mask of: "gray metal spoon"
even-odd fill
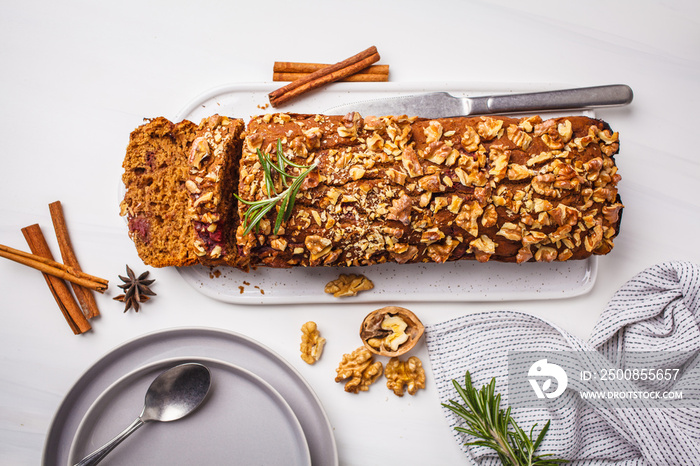
[[[146,393],[144,407],[138,418],[127,428],[106,444],[80,461],[75,466],[97,465],[103,458],[127,437],[147,422],[154,421],[168,422],[180,419],[190,413],[200,405],[208,393],[211,383],[211,374],[207,367],[198,363],[185,363],[167,370],[159,375],[152,383]]]

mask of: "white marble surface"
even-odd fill
[[[626,82],[636,91],[632,106],[596,112],[621,133],[620,192],[626,207],[620,236],[612,253],[600,259],[598,280],[591,293],[572,299],[475,303],[383,303],[409,306],[429,325],[466,313],[503,308],[521,310],[546,318],[585,339],[612,293],[634,274],[655,263],[676,258],[700,263],[700,165],[696,139],[700,101],[700,3],[691,0],[558,2],[416,1],[293,2],[139,1],[102,2],[31,0],[5,3],[0,18],[0,174],[0,243],[25,249],[21,228],[38,221],[57,254],[47,204],[61,199],[79,258],[85,271],[110,279],[112,287],[98,301],[102,314],[89,334],[73,337],[39,273],[5,260],[0,260],[0,464],[39,464],[49,424],[63,397],[82,373],[116,345],[145,333],[173,327],[206,326],[236,331],[257,339],[289,360],[316,390],[332,422],[341,464],[466,464],[442,416],[433,384],[414,397],[397,398],[381,386],[354,397],[333,381],[340,356],[358,345],[356,330],[363,316],[378,306],[368,304],[263,306],[248,307],[209,300],[187,285],[174,269],[151,270],[158,296],[139,313],[122,313],[121,304],[112,300],[126,262],[139,271],[147,269],[138,258],[118,214],[118,185],[128,133],[147,116],[174,116],[190,99],[210,88],[224,84],[269,81],[274,60],[333,62],[376,44],[394,82],[432,82],[565,83],[579,86]],[[298,358],[299,326],[307,320],[316,320],[328,341],[323,360],[309,367]],[[415,352],[429,366],[424,344]]]

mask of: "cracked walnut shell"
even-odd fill
[[[410,395],[415,395],[418,389],[424,389],[426,378],[422,363],[419,358],[412,356],[405,361],[402,361],[395,357],[390,360],[386,365],[385,374],[387,381],[387,387],[394,392],[397,396],[402,397],[406,389]]]
[[[376,381],[383,373],[383,367],[381,361],[374,361],[372,353],[364,347],[360,347],[349,354],[344,354],[340,363],[336,370],[337,374],[335,381],[338,382],[349,379],[345,385],[345,392],[357,393],[360,391],[367,391],[370,385]]]
[[[371,312],[363,321],[360,330],[360,336],[365,347],[370,351],[376,354],[391,357],[402,355],[412,349],[421,337],[424,331],[424,326],[415,314],[409,310],[398,306],[388,306]]]
[[[302,336],[300,345],[301,357],[307,364],[313,364],[320,359],[326,340],[320,336],[320,333],[317,328],[317,323],[310,321],[304,324],[301,328]]]

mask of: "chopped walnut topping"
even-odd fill
[[[461,140],[462,147],[466,150],[470,152],[474,152],[478,150],[480,142],[480,137],[476,130],[471,126],[466,126],[463,134]]]
[[[603,162],[602,158],[598,157],[588,161],[583,164],[585,169],[587,173],[586,178],[589,180],[594,181],[598,179],[600,172],[603,167]]]
[[[569,259],[573,256],[573,252],[569,249],[563,249],[565,250],[561,251],[557,257],[557,260],[561,261],[565,261]]]
[[[609,145],[614,143],[618,141],[619,139],[619,135],[617,132],[611,133],[610,130],[606,129],[605,130],[599,131],[597,134],[600,139],[606,144]]]
[[[432,208],[432,212],[436,213],[449,204],[449,202],[447,198],[443,196],[440,196],[435,198]]]
[[[350,167],[349,172],[351,178],[356,181],[359,180],[365,175],[366,171],[364,167],[357,165],[353,165],[355,166]]]
[[[551,247],[544,246],[540,246],[537,250],[535,254],[535,260],[539,262],[550,262],[556,259],[558,254],[556,249]]]
[[[494,254],[497,244],[486,235],[483,235],[478,238],[474,240],[472,240],[469,244],[472,249],[480,251],[487,254]]]
[[[422,176],[424,173],[419,159],[413,148],[409,146],[404,149],[402,153],[402,165],[407,171],[410,177],[414,178],[415,177]]]
[[[377,133],[373,133],[371,136],[366,139],[367,148],[373,151],[378,151],[383,150],[384,142],[381,136]]]
[[[533,116],[531,117],[527,117],[520,120],[518,127],[529,133],[533,131],[534,127],[538,124],[542,122],[541,117],[537,116]]]
[[[532,142],[532,137],[528,135],[525,131],[522,130],[517,126],[513,124],[508,126],[506,133],[509,140],[510,140],[520,148],[525,151],[527,151]]]
[[[458,246],[460,242],[456,240],[451,237],[447,237],[443,243],[437,243],[431,244],[426,248],[426,253],[434,262],[439,263],[443,263],[447,261],[454,250]]]
[[[347,297],[356,296],[359,292],[373,289],[374,285],[373,282],[363,275],[353,274],[340,274],[338,278],[327,283],[324,289],[325,293],[331,294],[335,297]]]
[[[506,149],[501,146],[491,146],[489,154],[489,158],[491,163],[491,168],[489,171],[489,175],[491,175],[493,181],[497,182],[502,180],[506,176],[508,165],[510,159],[511,151]]]
[[[316,260],[323,257],[328,254],[331,250],[332,244],[331,240],[317,235],[310,235],[305,238],[305,245],[311,254],[311,259]]]
[[[558,191],[554,188],[554,184],[556,180],[556,175],[549,173],[541,174],[534,177],[531,184],[533,189],[539,194],[544,196],[551,197],[558,197]]]
[[[279,237],[277,238],[271,239],[271,240],[270,244],[272,248],[280,251],[284,251],[286,248],[288,243],[287,242],[284,238]]]
[[[322,135],[322,130],[318,127],[313,127],[302,131],[305,137],[306,137],[306,141],[307,145],[311,148],[316,148],[320,147],[320,143]]]
[[[433,120],[428,123],[428,125],[424,128],[424,132],[426,137],[426,144],[430,144],[440,140],[442,136],[443,130],[442,124],[438,120]]]
[[[304,324],[301,328],[302,333],[300,346],[301,358],[308,364],[313,364],[320,359],[326,340],[320,336],[320,333],[315,322],[309,321]]]
[[[529,245],[524,245],[518,252],[516,258],[517,263],[521,263],[529,261],[533,256],[531,250],[531,246]]]
[[[549,160],[553,158],[555,154],[555,152],[548,151],[550,152],[542,152],[539,154],[528,159],[527,164],[528,167],[531,167],[539,163]]]
[[[531,230],[527,232],[523,232],[522,243],[525,246],[540,243],[544,241],[548,238],[546,234],[540,231]]]
[[[550,233],[550,241],[555,242],[561,241],[568,237],[572,228],[572,225],[564,225],[556,229],[553,233]]]
[[[455,195],[456,196],[452,196],[451,200],[447,208],[450,212],[454,214],[458,214],[460,210],[461,206],[463,202],[463,198],[460,197]]]
[[[551,219],[558,225],[575,225],[578,221],[580,216],[580,212],[575,208],[566,205],[562,203],[559,203],[556,208],[549,211],[548,213]]]
[[[444,233],[437,227],[433,227],[422,232],[420,242],[427,244],[431,244],[437,241],[439,241],[445,237]]]
[[[361,347],[348,354],[344,354],[340,363],[336,370],[337,374],[335,381],[340,382],[349,379],[345,385],[345,391],[356,394],[362,391],[367,391],[370,385],[376,381],[383,373],[382,363],[378,361],[375,362],[372,354],[366,347]]]
[[[371,131],[380,131],[384,129],[385,125],[383,121],[379,118],[375,116],[369,116],[364,119],[364,129]]]
[[[411,216],[412,198],[405,194],[401,194],[401,196],[397,199],[392,200],[392,205],[389,209],[389,212],[387,216],[387,220],[397,220],[405,225],[409,225]]]
[[[609,202],[613,202],[616,200],[617,192],[617,188],[608,187],[603,188],[598,188],[593,191],[592,198],[593,201],[602,203],[606,201]]]
[[[274,114],[272,118],[273,123],[282,125],[291,121],[291,116],[287,114]]]
[[[484,214],[483,212],[481,223],[483,227],[488,228],[496,225],[498,219],[498,215],[495,206],[492,204],[488,204],[484,210]]]
[[[458,226],[466,231],[471,235],[475,237],[478,235],[478,219],[484,211],[477,202],[472,202],[470,203],[464,203],[460,211],[455,220],[455,222]]]
[[[495,119],[490,117],[486,117],[482,116],[480,121],[477,125],[477,132],[479,136],[483,139],[488,141],[497,137],[503,125],[503,121],[499,119]]]
[[[193,244],[195,251],[194,251],[197,256],[201,257],[205,256],[207,252],[205,248],[204,243],[200,240],[195,240]]]
[[[548,133],[544,133],[541,137],[542,140],[550,149],[557,150],[564,148],[564,143],[558,133],[554,136]]]
[[[452,153],[452,148],[443,142],[434,142],[428,146],[427,150],[424,156],[425,159],[429,161],[438,165],[443,164],[446,160]]]
[[[415,395],[419,389],[425,389],[426,378],[422,363],[419,358],[412,356],[405,361],[401,361],[396,357],[390,359],[386,366],[385,373],[387,380],[387,388],[393,391],[395,395],[402,397],[407,390],[410,395]]]
[[[200,194],[201,190],[193,180],[189,179],[185,182],[185,186],[187,190],[191,193],[196,194]]]
[[[557,131],[561,139],[562,143],[566,144],[569,142],[573,134],[572,128],[572,124],[570,120],[564,120],[564,122],[557,125]]]
[[[413,260],[417,256],[418,252],[418,248],[416,246],[403,243],[398,243],[393,247],[389,249],[393,260],[400,264],[403,264]]]
[[[509,222],[505,222],[496,234],[504,237],[509,240],[516,241],[520,241],[522,238],[522,230],[519,226]]]
[[[441,187],[440,179],[438,174],[428,175],[424,176],[418,180],[418,184],[422,190],[430,192],[439,192],[442,190]]]
[[[352,138],[357,136],[357,132],[355,127],[353,126],[349,127],[349,128],[345,126],[338,126],[337,131],[338,135],[344,138]]]
[[[534,176],[534,172],[523,165],[517,164],[509,164],[506,175],[509,180],[515,181],[530,178]]]
[[[587,251],[592,252],[601,245],[603,238],[603,232],[602,225],[598,224],[591,230],[591,233],[584,238],[584,245]]]
[[[619,214],[623,207],[623,204],[617,203],[610,206],[602,206],[602,212],[604,217],[610,224],[614,224],[618,222],[619,218]]]
[[[187,162],[196,169],[200,169],[202,161],[210,155],[210,148],[208,143],[205,137],[198,137],[192,144],[189,157]]]
[[[538,213],[550,210],[554,207],[553,206],[548,200],[541,198],[535,198],[533,201],[533,208],[532,210],[536,213]]]

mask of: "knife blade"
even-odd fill
[[[345,114],[356,111],[365,116],[401,115],[418,116],[425,118],[437,118],[472,115],[577,109],[600,107],[623,106],[631,103],[633,96],[632,90],[628,85],[617,84],[610,85],[514,94],[467,97],[457,97],[445,92],[438,92],[368,100],[333,107],[325,111],[326,114]]]

